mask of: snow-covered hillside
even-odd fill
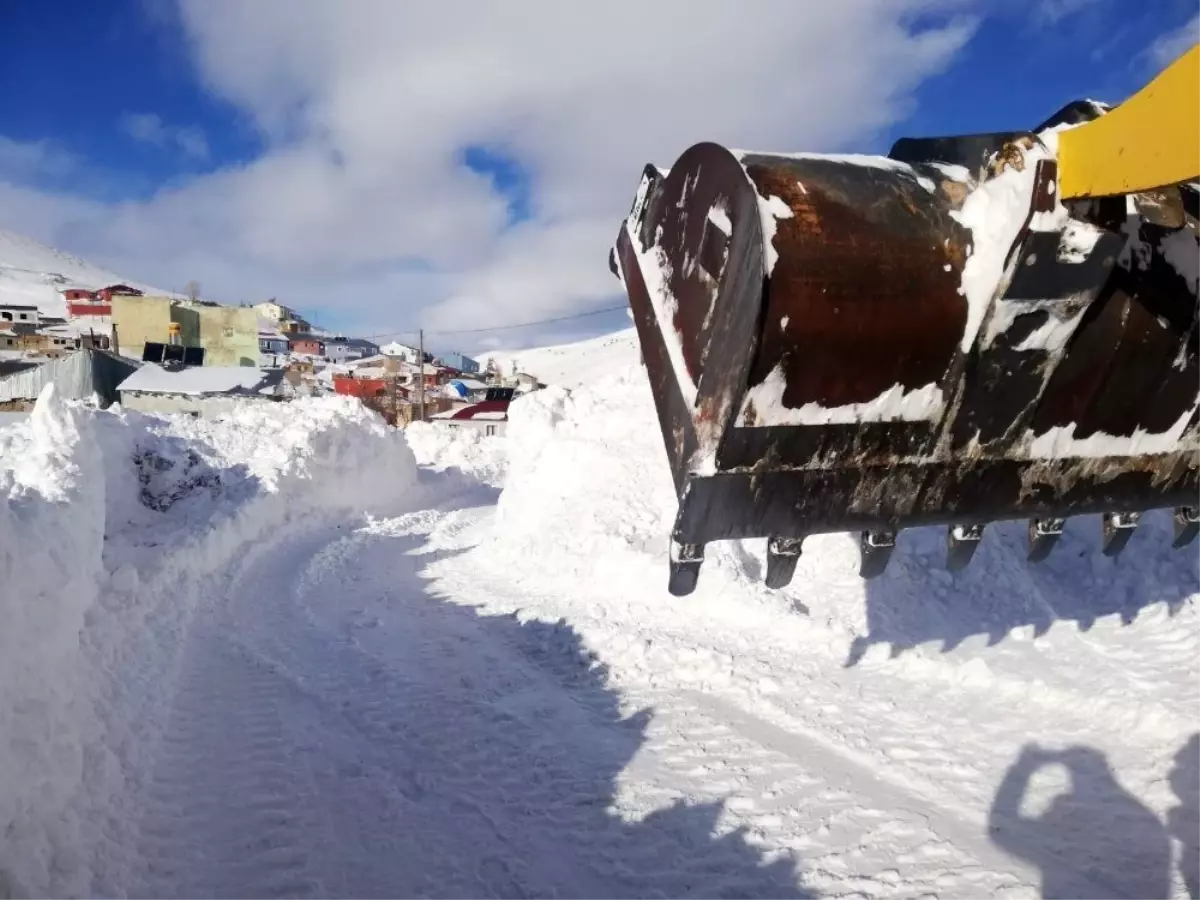
[[[397,433],[343,398],[254,407],[221,420],[168,419],[64,407],[45,397],[31,419],[0,432],[0,894],[164,896],[868,896],[873,897],[1196,896],[1199,817],[1200,569],[1195,553],[1169,551],[1164,516],[1152,515],[1117,562],[1098,554],[1095,520],[1072,522],[1062,544],[1041,568],[1025,564],[1019,527],[994,527],[965,573],[944,572],[940,532],[905,533],[889,571],[871,583],[856,577],[856,542],[841,534],[810,540],[789,589],[765,590],[760,542],[716,544],[696,594],[675,599],[666,592],[666,546],[675,500],[637,347],[628,334],[541,351],[524,368],[557,385],[517,400],[505,439],[427,427]]]
[[[66,304],[58,290],[73,286],[95,289],[114,283],[124,283],[151,293],[161,294],[163,291],[118,275],[73,256],[13,232],[0,229],[0,302],[37,306],[44,316],[66,317]]]
[[[570,389],[595,382],[606,375],[639,361],[639,350],[635,330],[631,328],[570,344],[517,351],[495,351],[484,356],[484,360],[493,359],[504,373],[510,373],[515,362],[516,370],[534,375],[544,383]]]

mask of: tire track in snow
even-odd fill
[[[324,892],[309,870],[314,830],[308,815],[304,780],[280,718],[280,677],[253,660],[211,625],[204,622],[191,634],[170,718],[164,733],[141,819],[139,847],[144,875],[130,887],[132,896],[243,896],[268,897],[319,896]]]

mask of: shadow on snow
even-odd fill
[[[624,817],[615,810],[622,776],[645,742],[653,711],[623,712],[616,692],[607,683],[607,670],[583,648],[579,635],[567,623],[521,622],[513,615],[487,615],[438,597],[437,582],[423,574],[431,561],[451,565],[459,551],[431,546],[427,534],[374,537],[358,558],[364,573],[387,571],[387,585],[357,586],[356,595],[378,597],[368,608],[321,602],[318,614],[331,616],[319,632],[344,634],[338,657],[327,659],[326,668],[340,672],[338,695],[357,698],[346,708],[320,713],[342,717],[367,739],[372,755],[349,764],[341,790],[361,790],[366,814],[379,822],[368,830],[371,849],[361,857],[368,862],[411,857],[412,861],[372,876],[364,871],[324,886],[331,895],[343,892],[354,896],[635,897],[808,897],[790,856],[767,861],[745,831],[721,828],[724,803],[693,803],[655,788],[651,761],[648,784],[633,796],[638,815]],[[372,779],[370,788],[356,787],[353,779]],[[314,725],[314,734],[330,734],[329,727]]]
[[[971,565],[955,574],[945,569],[945,530],[930,527],[903,532],[890,565],[883,575],[865,583],[867,634],[854,640],[846,664],[855,665],[873,644],[890,643],[892,657],[925,642],[941,641],[943,651],[950,651],[971,635],[987,634],[989,646],[1000,642],[1014,628],[1033,625],[1036,636],[1045,633],[1056,620],[1074,621],[1085,631],[1100,617],[1118,614],[1125,625],[1133,622],[1142,609],[1162,602],[1173,616],[1196,590],[1200,569],[1194,548],[1171,550],[1172,529],[1169,511],[1154,511],[1143,516],[1143,521],[1121,556],[1113,560],[1100,554],[1098,515],[1069,520],[1062,539],[1046,561],[1035,563],[1026,562],[1025,523],[1000,523],[989,527]]]
[[[1024,748],[999,785],[989,816],[989,836],[999,847],[1039,868],[1043,896],[1049,898],[1167,897],[1171,895],[1172,837],[1180,845],[1174,855],[1190,897],[1198,897],[1197,868],[1200,852],[1197,843],[1200,832],[1200,784],[1196,783],[1200,772],[1200,735],[1193,735],[1176,754],[1169,780],[1178,803],[1169,813],[1166,826],[1135,796],[1119,784],[1103,753],[1081,745],[1054,752],[1030,744]],[[1037,813],[1024,813],[1021,807],[1032,782],[1045,767],[1065,768],[1070,787]]]

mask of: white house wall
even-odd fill
[[[230,413],[248,403],[274,402],[268,398],[261,399],[244,396],[224,396],[216,395],[206,396],[178,394],[145,394],[133,392],[121,392],[121,407],[143,412],[160,413],[193,413],[205,418]]]
[[[501,436],[505,434],[507,424],[506,420],[480,420],[466,419],[462,420],[442,419],[432,419],[437,424],[444,425],[451,428],[461,428],[475,430],[486,436]],[[490,433],[489,428],[493,429]]]

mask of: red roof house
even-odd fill
[[[111,304],[113,296],[119,295],[128,296],[143,296],[144,292],[125,284],[113,284],[100,289],[96,293],[96,298],[103,302]]]
[[[437,414],[430,418],[434,422],[452,427],[463,427],[477,430],[488,436],[504,434],[508,417],[507,411],[511,401],[506,400],[489,400]]]

